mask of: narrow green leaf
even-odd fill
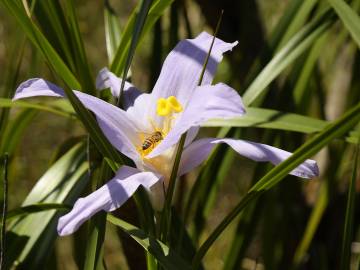
[[[313,42],[317,40],[333,23],[333,13],[329,10],[304,27],[292,38],[289,41],[274,57],[260,73],[246,90],[243,96],[243,98],[245,105],[249,105],[255,102],[260,96],[264,94],[267,87],[276,77],[298,57],[307,50]]]
[[[335,11],[338,15],[341,20],[344,24],[346,28],[350,33],[352,37],[358,46],[359,48],[360,46],[360,19],[358,15],[345,1],[341,0],[328,0],[328,1],[334,9]]]
[[[176,253],[166,245],[152,237],[147,235],[145,232],[134,226],[120,219],[108,214],[107,220],[121,229],[141,245],[144,249],[152,254],[159,262],[165,269],[180,269],[182,270],[191,269],[190,265],[185,261]]]
[[[110,5],[109,1],[105,1],[104,14],[105,33],[107,54],[109,61],[109,65],[112,62],[116,52],[116,50],[120,43],[121,32],[119,23],[119,19],[117,15]]]
[[[127,75],[130,68],[131,63],[135,53],[136,48],[138,44],[140,36],[144,26],[144,24],[150,8],[150,6],[153,0],[142,0],[141,3],[139,12],[136,16],[135,25],[134,24],[133,34],[131,39],[130,48],[127,55],[125,64],[122,76],[124,79],[121,84],[119,94],[118,101],[118,105],[119,107],[122,103],[122,99],[124,95],[122,95],[123,90],[125,85],[125,78],[127,78]]]
[[[356,185],[357,171],[359,151],[359,146],[357,146],[354,155],[355,155],[354,159],[351,179],[349,185],[347,202],[345,220],[344,224],[343,237],[341,256],[341,269],[350,269],[351,242],[352,241],[353,233],[355,207]]]
[[[1,162],[0,166],[2,178],[3,194],[2,198],[2,202],[3,208],[2,206],[1,225],[1,231],[0,248],[1,246],[0,255],[0,269],[4,269],[5,264],[5,260],[6,234],[6,222],[8,211],[8,156],[6,153],[3,157],[2,155],[0,160]]]
[[[8,211],[7,217],[7,221],[9,221],[14,218],[21,216],[37,213],[44,211],[53,210],[69,210],[71,207],[68,205],[63,204],[59,203],[36,203],[34,204],[28,205],[21,207]]]
[[[330,122],[298,114],[283,112],[275,110],[260,108],[248,107],[245,115],[237,118],[223,119],[212,119],[201,125],[204,127],[249,127],[280,130],[297,132],[309,134],[318,132],[322,130],[331,123]],[[359,132],[354,130],[350,132],[346,138],[347,142],[355,144],[358,142]]]
[[[60,116],[67,117],[73,119],[77,119],[72,108],[68,106],[62,102],[47,102],[46,104],[42,103],[35,103],[21,100],[13,101],[11,99],[5,98],[0,98],[0,108],[10,108],[15,107],[33,109],[49,112]]]
[[[202,245],[199,249],[193,260],[193,268],[196,269],[204,256],[213,243],[224,230],[239,213],[252,201],[260,196],[264,192],[270,189],[280,182],[286,175],[308,158],[312,156],[331,141],[336,138],[342,136],[352,128],[356,124],[360,121],[360,102],[357,105],[348,111],[336,121],[329,125],[321,132],[299,148],[287,159],[277,166],[275,167],[263,177],[250,189],[248,193],[239,203],[223,220],[216,228]]]
[[[282,48],[286,42],[288,42],[292,36],[294,36],[301,28],[308,18],[315,5],[317,4],[318,0],[308,0],[306,1],[301,1],[301,4],[298,9],[296,13],[289,21],[286,31],[282,36],[281,40],[278,45],[278,48]]]
[[[247,108],[245,115],[237,118],[225,119],[212,119],[203,124],[202,126],[207,127],[252,127],[283,130],[299,132],[304,133],[312,133],[320,131],[329,124],[327,121],[317,119],[297,114],[283,112],[274,110],[259,108]]]

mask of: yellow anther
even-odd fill
[[[161,98],[157,100],[157,114],[160,116],[165,116],[169,115],[172,111],[172,108],[168,101],[169,100],[163,99],[165,98]]]
[[[167,101],[168,103],[171,107],[176,113],[183,111],[183,109],[179,101],[177,100],[175,96],[171,96],[167,98]]]

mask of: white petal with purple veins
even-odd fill
[[[120,168],[115,177],[106,184],[89,195],[83,198],[79,198],[74,205],[73,209],[68,213],[59,219],[57,228],[59,235],[63,236],[71,234],[77,230],[86,220],[90,219],[93,215],[102,210],[109,212],[118,208],[130,198],[140,185],[141,185],[148,189],[160,180],[160,176],[150,172],[141,172],[133,167],[124,166]]]

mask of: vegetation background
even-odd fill
[[[144,30],[131,65],[131,81],[141,89],[151,90],[166,56],[179,40],[194,37],[202,31],[214,32],[222,9],[224,13],[217,36],[228,42],[238,40],[240,44],[227,54],[217,73],[215,80],[227,83],[244,95],[250,108],[248,119],[223,122],[209,122],[200,135],[226,134],[269,144],[294,152],[306,142],[312,141],[303,157],[318,160],[321,176],[310,181],[288,176],[276,182],[260,196],[250,202],[228,226],[207,252],[201,267],[211,269],[359,269],[360,251],[360,229],[358,200],[360,189],[357,156],[360,88],[360,20],[359,15],[360,1],[326,0],[252,0],[248,1],[228,0],[217,1],[195,0],[156,0],[151,5],[164,3],[155,23]],[[35,200],[47,190],[36,191],[34,187],[51,168],[78,143],[86,140],[86,129],[75,119],[70,103],[41,98],[31,101],[12,103],[10,99],[19,83],[31,77],[42,77],[57,83],[71,85],[56,67],[50,54],[40,44],[44,44],[31,29],[35,24],[87,92],[86,85],[94,85],[94,79],[98,71],[111,63],[121,38],[131,40],[132,34],[126,38],[127,22],[145,1],[72,1],[68,0],[20,1],[1,0],[0,11],[0,152],[2,158],[2,178],[7,171],[8,184],[7,203],[9,217],[5,249],[6,269],[102,269],[95,262],[91,267],[87,261],[92,237],[85,226],[73,236],[58,238],[55,231],[56,218],[62,210],[26,209],[22,213],[16,212],[26,199],[33,203],[61,203],[72,205],[76,197],[89,193],[95,182],[85,181],[86,172],[79,154],[46,177],[75,177],[75,182],[84,184],[81,188],[74,184],[72,193],[68,191],[65,199],[53,198],[49,201]],[[174,207],[181,218],[186,216],[186,229],[191,238],[187,243],[197,250],[247,193],[250,188],[272,168],[267,164],[258,164],[236,155],[226,147],[219,147],[205,165],[183,178],[177,187]],[[104,243],[99,239],[100,254],[95,244],[96,259],[104,259],[107,269],[144,269],[146,265],[146,254],[140,246],[117,226],[107,222]],[[137,210],[132,199],[115,215],[139,227],[139,222],[133,212]],[[81,47],[74,46],[72,27],[79,30],[86,54],[86,61],[81,62]],[[25,236],[34,240],[29,245],[19,240],[19,236]],[[26,22],[26,2],[33,19]],[[5,154],[9,155],[8,166],[4,166]],[[122,75],[124,62],[116,74]],[[186,247],[177,252],[184,257]],[[73,173],[81,170],[81,175],[76,178]],[[77,27],[70,15],[73,10]],[[33,108],[30,104],[38,104],[40,108]],[[44,217],[53,214],[46,223]],[[38,225],[44,221],[45,227]]]

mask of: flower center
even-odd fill
[[[174,114],[178,113],[183,111],[183,108],[181,104],[175,96],[171,96],[167,98],[158,98],[157,103],[156,111],[157,115],[163,117],[162,126],[161,128],[157,127],[153,119],[149,118],[150,123],[154,131],[153,133],[141,133],[139,134],[142,145],[137,148],[143,160],[162,140],[163,140],[172,128],[172,122],[175,118]]]

